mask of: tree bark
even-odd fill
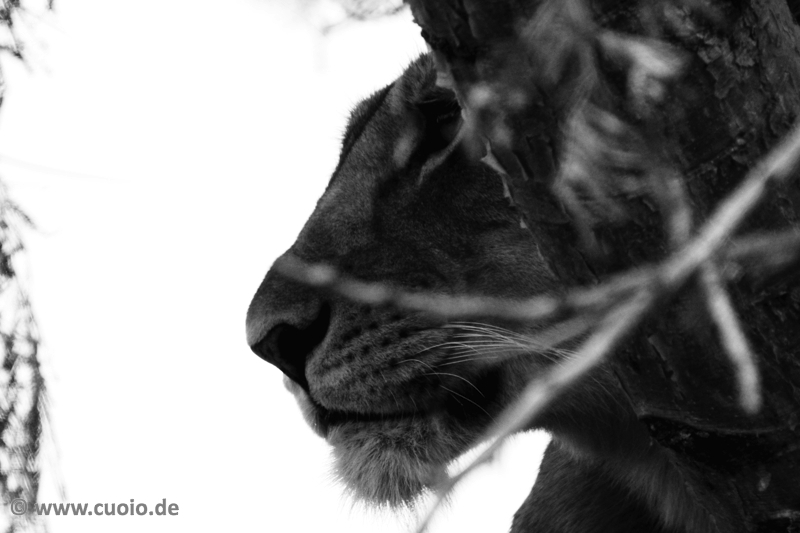
[[[800,323],[800,287],[796,270],[767,276],[748,273],[734,276],[729,291],[761,369],[763,404],[757,415],[747,415],[739,405],[735,377],[695,283],[668,300],[614,356],[615,370],[638,415],[661,444],[674,451],[679,460],[700,471],[711,489],[736,510],[749,531],[784,532],[800,530]],[[548,54],[579,69],[587,56],[580,47],[535,50],[525,33],[547,3],[540,0],[447,0],[408,0],[423,35],[464,106],[472,113],[479,138],[487,139],[497,160],[508,174],[505,178],[513,198],[553,270],[566,287],[596,283],[627,268],[664,259],[672,249],[658,210],[645,197],[628,200],[626,222],[606,220],[589,228],[594,243],[589,247],[574,217],[570,216],[553,190],[561,165],[572,101],[569,86],[572,74],[547,62]],[[692,22],[685,8],[663,1],[663,12],[686,22],[682,29],[658,33],[659,37],[686,51],[686,68],[648,124],[658,124],[654,136],[662,141],[667,160],[680,174],[698,224],[741,182],[746,172],[790,129],[800,111],[800,28],[796,25],[797,2],[772,0],[714,0],[709,3],[718,15],[717,23]],[[798,228],[800,185],[795,182],[772,190],[740,233]],[[594,0],[590,14],[597,27],[634,35],[648,35],[650,21],[635,1]],[[623,100],[625,89],[614,89],[614,70],[600,60],[602,74],[608,76],[611,97],[605,103]],[[497,105],[480,108],[481,89],[489,87]]]

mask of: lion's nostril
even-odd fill
[[[329,305],[323,305],[316,319],[305,328],[299,328],[287,323],[280,323],[275,325],[270,329],[262,340],[251,346],[252,350],[262,358],[276,366],[287,376],[308,391],[309,387],[305,374],[306,361],[311,352],[325,339],[330,323],[330,309]]]

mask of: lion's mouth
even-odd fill
[[[398,424],[414,419],[420,420],[447,411],[449,417],[470,425],[486,417],[491,418],[489,411],[494,411],[493,405],[497,402],[499,391],[499,376],[495,370],[488,370],[475,380],[477,387],[460,391],[460,393],[432,409],[420,409],[408,411],[386,412],[360,412],[330,409],[321,405],[297,385],[289,387],[298,400],[307,422],[319,437],[327,439],[330,429],[338,426],[349,425],[387,425]],[[467,393],[480,389],[480,395],[470,398]]]
[[[336,411],[332,411],[322,408],[321,416],[327,425],[335,425],[347,422],[362,422],[367,423],[384,422],[404,419],[411,417],[423,416],[425,414],[418,411],[412,412],[384,413],[356,413]]]
[[[309,420],[310,424],[316,433],[323,438],[327,438],[329,431],[332,427],[340,426],[346,424],[390,424],[413,418],[427,417],[427,413],[420,411],[404,412],[382,413],[370,413],[338,411],[328,409],[318,404],[312,399],[307,397],[305,400],[309,403],[309,407],[314,420]]]

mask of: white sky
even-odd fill
[[[407,531],[409,523],[390,515],[374,515],[352,507],[328,476],[328,449],[304,424],[291,396],[283,389],[279,371],[252,355],[244,341],[244,317],[249,300],[272,261],[291,243],[322,191],[336,160],[339,139],[349,108],[361,97],[392,80],[425,47],[409,15],[367,24],[348,24],[323,38],[305,14],[268,0],[58,0],[57,12],[31,19],[30,69],[4,59],[8,90],[0,118],[0,176],[38,224],[39,232],[26,234],[30,251],[27,280],[42,332],[56,447],[48,446],[42,502],[59,502],[52,474],[57,468],[71,503],[137,502],[152,506],[163,498],[180,506],[178,517],[51,517],[51,533],[215,531]],[[531,487],[544,439],[527,437],[512,444],[493,468],[477,473],[433,531],[507,531],[511,515]],[[28,163],[59,170],[33,169]]]

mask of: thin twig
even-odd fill
[[[364,282],[339,273],[335,268],[322,264],[310,264],[291,256],[284,256],[275,262],[274,268],[285,276],[311,286],[330,290],[351,300],[372,306],[392,305],[405,310],[423,312],[452,319],[485,316],[532,323],[564,315],[592,310],[602,310],[612,303],[617,302],[635,292],[652,280],[656,273],[650,269],[643,269],[613,278],[595,287],[574,289],[564,295],[542,295],[526,299],[515,299],[477,296],[451,295],[439,293],[409,291],[394,287],[387,282]]]
[[[764,196],[769,185],[777,184],[791,177],[800,160],[800,125],[796,124],[787,137],[747,174],[743,182],[722,204],[702,227],[695,238],[680,252],[667,261],[662,269],[661,280],[666,286],[679,285],[698,269],[700,264],[718,252]]]
[[[761,402],[760,377],[755,356],[746,337],[728,293],[724,286],[719,274],[717,266],[710,262],[705,262],[701,268],[702,286],[705,292],[707,305],[711,316],[719,329],[719,335],[728,356],[735,368],[740,394],[740,404],[749,414],[754,414],[759,410]]]
[[[766,232],[749,234],[736,240],[726,247],[727,259],[738,263],[755,276],[755,278],[766,277],[775,272],[780,272],[790,268],[800,267],[800,229],[793,229],[778,233]]]
[[[456,296],[426,292],[414,292],[392,287],[386,282],[364,282],[345,275],[329,265],[308,263],[292,256],[282,256],[273,267],[285,276],[307,285],[332,291],[354,301],[369,305],[392,305],[405,310],[423,312],[452,319],[482,316],[532,323],[564,315],[603,310],[612,304],[632,295],[643,287],[654,284],[663,273],[659,268],[651,266],[640,267],[609,279],[598,286],[572,289],[567,294],[555,296],[545,295],[516,300],[501,298],[462,295]],[[753,270],[765,264],[771,270],[777,270],[798,261],[800,253],[800,234],[795,229],[773,235],[753,234],[731,241],[721,253],[721,261],[747,261],[745,267]],[[737,275],[734,270],[725,275]],[[666,281],[658,280],[665,285]]]
[[[719,271],[719,265],[713,258],[701,264],[701,275],[696,278],[705,296],[706,305],[715,324],[725,353],[735,369],[740,393],[740,404],[745,411],[754,415],[761,405],[760,377],[756,360]],[[658,174],[656,185],[661,185],[664,200],[668,231],[672,245],[677,247],[686,243],[690,239],[692,228],[692,212],[685,186],[685,181],[674,172],[666,171]]]

